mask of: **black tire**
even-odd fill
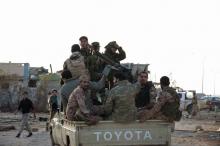
[[[192,111],[193,105],[191,104],[189,104],[186,109],[189,115],[193,114],[192,113]]]

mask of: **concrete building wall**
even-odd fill
[[[0,63],[0,75],[13,75],[15,74],[19,76],[24,76],[24,64],[22,63]]]

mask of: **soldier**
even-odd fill
[[[104,54],[112,60],[116,62],[116,63],[120,63],[120,61],[126,58],[126,54],[124,50],[115,42],[117,41],[111,41],[113,42],[109,42],[105,47],[106,50],[105,50]],[[118,49],[118,53],[116,52]]]
[[[92,45],[92,55],[88,57],[88,69],[90,74],[91,80],[92,81],[97,81],[101,78],[101,74],[104,68],[104,66],[103,62],[100,57],[96,55],[96,52],[99,52],[100,47],[99,42],[94,42],[90,45]]]
[[[191,102],[192,106],[192,109],[190,117],[191,119],[191,116],[196,116],[198,111],[198,107],[197,100],[196,92],[193,92],[192,104]]]
[[[74,44],[72,47],[71,51],[72,53],[70,57],[64,62],[63,68],[64,70],[66,69],[70,71],[72,75],[72,78],[76,79],[80,77],[79,76],[83,74],[87,74],[87,75],[89,74],[87,68],[86,70],[85,62],[84,58],[80,52],[80,48],[78,44]]]
[[[95,124],[97,121],[98,123],[98,117],[95,116],[100,115],[103,113],[97,106],[93,106],[92,103],[90,96],[89,83],[89,77],[85,75],[82,75],[79,79],[80,83],[78,87],[72,92],[69,98],[66,111],[67,117],[68,120],[85,121],[89,123],[90,124]]]
[[[111,41],[113,42],[109,42],[105,47],[106,51],[105,49],[104,55],[115,63],[121,64],[120,63],[120,61],[126,58],[126,54],[124,50],[115,42],[117,41]],[[114,83],[113,82],[113,76],[109,76],[108,81],[109,79],[109,84],[110,88],[112,88]],[[108,64],[108,62],[105,62],[105,64]],[[116,52],[118,49],[118,53]]]
[[[140,89],[140,85],[136,84],[132,84],[125,78],[124,74],[120,73],[116,73],[115,76],[116,80],[119,80],[116,82],[116,86],[111,89],[108,96],[106,103],[104,106],[105,115],[109,116],[110,115],[111,115],[110,118],[111,119],[117,122],[130,122],[135,120],[136,118],[136,110],[134,99]]]
[[[108,76],[109,73],[111,69],[109,66],[106,66],[104,70],[103,71],[103,75],[102,79],[98,82],[93,82],[89,81],[89,77],[85,75],[82,75],[81,78],[73,81],[69,80],[66,84],[65,83],[61,89],[61,95],[63,103],[67,100],[68,100],[66,111],[67,117],[70,120],[78,120],[76,119],[75,119],[76,109],[80,109],[81,107],[75,102],[77,101],[76,97],[80,96],[80,99],[85,99],[86,109],[87,109],[91,112],[90,113],[95,115],[97,113],[97,109],[100,109],[95,106],[93,106],[92,102],[90,89],[98,90],[102,89],[105,85],[105,77]],[[84,107],[82,107],[82,113],[84,113]],[[78,90],[74,89],[77,87],[77,89]],[[78,85],[79,85],[78,88],[77,85]],[[79,93],[81,94],[79,95],[78,93]],[[88,86],[87,84],[88,81]],[[79,92],[77,91],[81,91]],[[70,94],[71,92],[71,96]],[[65,107],[65,105],[63,106]],[[65,108],[63,109],[65,110]],[[86,111],[85,113],[87,113]]]
[[[170,81],[169,83],[169,79],[167,76],[163,76],[160,80],[160,83],[162,90],[159,95],[157,103],[154,105],[152,109],[148,110],[144,110],[139,113],[140,121],[141,122],[142,122],[149,119],[154,119],[165,120],[171,122],[175,121],[179,121],[182,115],[181,111],[179,109],[180,104],[180,100],[177,93],[173,88],[169,87]]]
[[[91,54],[92,56],[91,51],[91,47],[88,42],[88,38],[85,36],[81,36],[79,39],[81,48],[80,51],[80,52],[84,57],[84,59],[86,67],[88,66],[87,61],[87,59]]]
[[[138,78],[138,82],[140,83],[141,87],[140,91],[135,98],[135,104],[138,109],[139,110],[144,109],[148,109],[152,108],[152,107],[156,101],[157,92],[156,89],[151,81],[148,81],[148,73],[144,71],[142,71],[141,73],[140,71]]]
[[[66,70],[64,70],[61,74],[62,78],[64,81],[64,85],[61,87],[60,92],[61,96],[61,100],[63,107],[64,114],[66,111],[66,109],[69,97],[73,90],[80,84],[80,80],[78,79],[73,79],[71,74],[70,71]],[[92,90],[101,90],[104,86],[105,88],[105,80],[108,75],[110,71],[109,66],[106,66],[102,73],[103,75],[101,79],[97,82],[93,82],[89,81],[89,88]]]

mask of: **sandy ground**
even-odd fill
[[[216,131],[220,129],[220,112],[217,113],[204,111],[200,113],[200,115],[191,119],[183,117],[181,121],[175,123],[175,130],[172,134],[171,143],[172,146],[220,146],[220,131]],[[8,126],[13,125],[17,129],[8,131],[0,131],[0,146],[50,146],[51,144],[49,134],[46,130],[45,125],[46,127],[46,121],[39,121],[39,117],[48,117],[48,114],[38,114],[36,119],[31,118],[31,126],[34,131],[32,137],[27,138],[26,135],[28,134],[25,130],[22,134],[20,138],[15,137],[17,133],[20,126],[20,120],[21,114],[15,115],[11,113],[0,113],[0,126]]]

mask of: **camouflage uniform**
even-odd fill
[[[84,58],[84,63],[85,61],[86,68],[88,68],[88,57],[92,55],[90,49],[91,48],[82,48],[81,47],[80,52]]]
[[[179,109],[180,101],[178,95],[174,89],[168,86],[163,88],[162,92],[160,92],[159,97],[157,102],[151,110],[149,110],[141,111],[139,114],[141,122],[149,119],[156,119],[161,120],[174,121],[181,117]]]
[[[135,103],[134,99],[137,93],[139,92],[140,86],[137,85],[139,84],[132,84],[126,80],[122,81],[119,81],[117,85],[113,88],[111,90],[109,93],[109,95],[105,105],[104,106],[104,110],[106,115],[110,115],[111,113],[111,119],[117,122],[130,122],[135,120],[136,118],[136,110]]]
[[[191,114],[192,116],[196,116],[199,109],[198,106],[197,101],[197,97],[195,94],[192,99],[192,110]]]
[[[116,43],[117,42],[112,41],[114,42],[110,42],[109,44],[105,46],[106,50],[104,54],[105,55],[109,58],[117,63],[120,63],[120,61],[126,58],[126,54],[124,50],[121,48],[123,47],[119,47]],[[119,52],[120,53],[112,52],[111,48],[113,48],[111,47],[116,48],[117,48]]]
[[[89,90],[84,91],[79,85],[71,94],[69,98],[66,111],[68,121],[69,120],[84,120],[86,121],[89,116],[96,115],[101,115],[103,113],[99,107],[97,106],[93,106],[92,101],[90,97],[91,94]]]
[[[86,68],[88,68],[90,75],[91,81],[96,81],[100,79],[102,71],[104,68],[104,64],[102,60],[94,53],[93,55],[89,56],[87,60],[88,62],[87,61],[88,67]]]
[[[69,80],[64,80],[64,84],[61,88],[60,90],[61,98],[61,99],[63,106],[64,111],[66,111],[66,108],[68,101],[70,95],[73,91],[79,84],[79,79],[67,79]],[[90,80],[89,84],[89,88],[91,89],[98,90],[102,89],[105,85],[105,77],[101,78],[98,82],[91,82]]]

